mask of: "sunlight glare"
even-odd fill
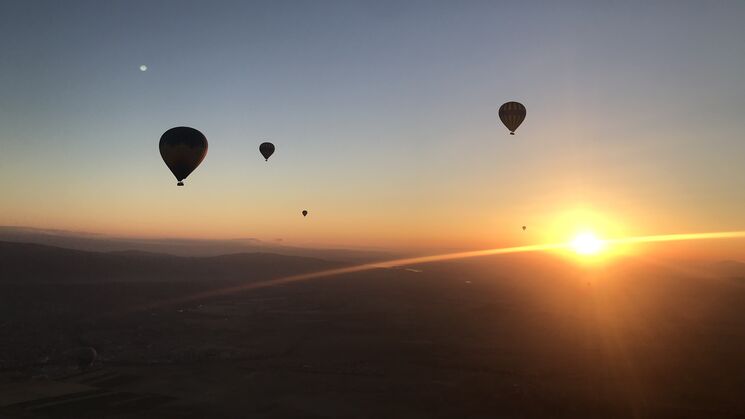
[[[598,239],[594,233],[590,232],[583,232],[576,235],[574,239],[570,243],[570,247],[577,253],[581,255],[595,255],[602,251],[605,246],[602,240]]]

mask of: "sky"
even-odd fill
[[[5,0],[0,9],[0,225],[30,226],[126,236],[217,238],[255,238],[301,245],[391,248],[481,248],[556,240],[585,227],[612,236],[745,230],[745,117],[745,2],[671,2],[331,1],[64,1]],[[158,138],[169,128],[183,125],[197,128],[208,137],[210,152],[180,188],[158,154]],[[528,117],[513,137],[496,116],[500,104],[514,99],[526,105]],[[278,151],[266,163],[257,151],[262,141],[275,142]],[[735,252],[743,246],[740,240],[719,249]]]

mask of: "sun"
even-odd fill
[[[595,255],[603,251],[605,247],[605,243],[596,236],[593,232],[585,231],[577,234],[569,243],[569,247],[578,254],[586,256],[590,256]]]

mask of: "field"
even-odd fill
[[[544,257],[509,257],[421,265],[415,269],[382,269],[179,303],[159,304],[177,297],[236,284],[230,281],[162,281],[33,283],[3,282],[0,297],[2,320],[0,413],[12,417],[484,417],[734,417],[744,415],[745,361],[745,285],[738,277],[714,278],[647,266],[619,266],[612,273],[567,268],[564,262]],[[78,346],[96,347],[100,357],[89,370],[81,371],[64,355]]]

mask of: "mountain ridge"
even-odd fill
[[[103,234],[19,226],[0,226],[0,241],[24,243],[34,243],[72,249],[100,252],[111,251],[129,251],[133,250],[181,256],[215,256],[232,253],[266,252],[294,256],[316,257],[322,259],[359,263],[391,259],[399,256],[389,252],[374,250],[331,248],[305,248],[264,241],[254,238],[217,239],[161,238],[141,238],[108,236]]]
[[[40,244],[0,241],[0,281],[38,281],[42,282],[83,281],[169,281],[210,280],[252,280],[333,268],[343,266],[344,263],[309,257],[283,255],[264,252],[248,252],[214,256],[179,256],[149,252],[133,251],[94,252]]]

